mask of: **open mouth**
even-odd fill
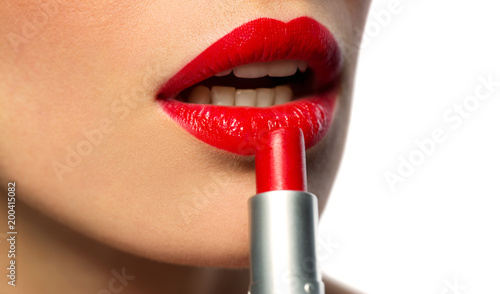
[[[313,83],[313,73],[308,68],[307,62],[300,60],[280,60],[278,61],[253,63],[240,66],[221,72],[190,87],[184,90],[176,96],[177,100],[188,103],[201,104],[208,104],[226,106],[269,107],[275,105],[279,105],[314,94]]]
[[[292,127],[303,129],[306,148],[313,146],[323,138],[332,121],[335,103],[339,90],[337,86],[342,62],[340,50],[330,31],[318,22],[308,17],[300,17],[286,23],[274,19],[262,18],[251,21],[235,29],[209,47],[168,80],[158,92],[157,99],[164,112],[188,132],[203,142],[223,150],[244,155],[254,154],[256,149],[264,145],[266,134],[276,129]]]

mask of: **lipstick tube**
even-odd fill
[[[249,294],[324,294],[324,287],[316,256],[316,245],[318,214],[317,197],[313,194],[306,192],[305,153],[304,141],[302,131],[295,129],[283,129],[270,133],[268,145],[256,151],[256,168],[257,190],[258,194],[249,199],[250,233],[250,279]]]

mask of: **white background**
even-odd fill
[[[366,293],[381,294],[435,294],[500,293],[500,86],[496,87],[488,100],[479,100],[473,97],[482,77],[486,80],[490,75],[500,83],[500,3],[489,0],[462,1],[400,0],[400,13],[391,13],[387,19],[389,0],[375,0],[372,5],[359,62],[351,124],[344,159],[327,209],[321,221],[320,230],[322,265],[327,274]],[[408,160],[412,154],[415,169],[411,175],[407,168],[403,182],[396,183],[394,192],[383,175],[387,172],[397,173],[402,158]],[[423,157],[415,141],[430,139],[435,129],[441,129],[446,137]],[[461,118],[461,123],[445,121],[444,113],[456,120],[461,116],[452,112],[456,105],[466,105],[468,118]],[[377,18],[382,13],[386,19]]]

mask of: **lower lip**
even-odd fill
[[[305,98],[284,104],[266,108],[254,107],[221,106],[184,103],[173,99],[160,100],[163,110],[181,126],[198,139],[217,148],[241,155],[254,155],[256,151],[267,146],[269,139],[269,133],[278,129],[291,128],[300,128],[304,135],[304,140],[306,148],[312,147],[324,137],[332,121],[337,97],[337,90],[332,92],[312,97]]]

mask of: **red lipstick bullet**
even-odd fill
[[[297,128],[279,129],[269,134],[268,144],[256,151],[256,169],[257,193],[260,193],[277,190],[282,190],[307,191],[305,163],[304,137],[301,129]]]

